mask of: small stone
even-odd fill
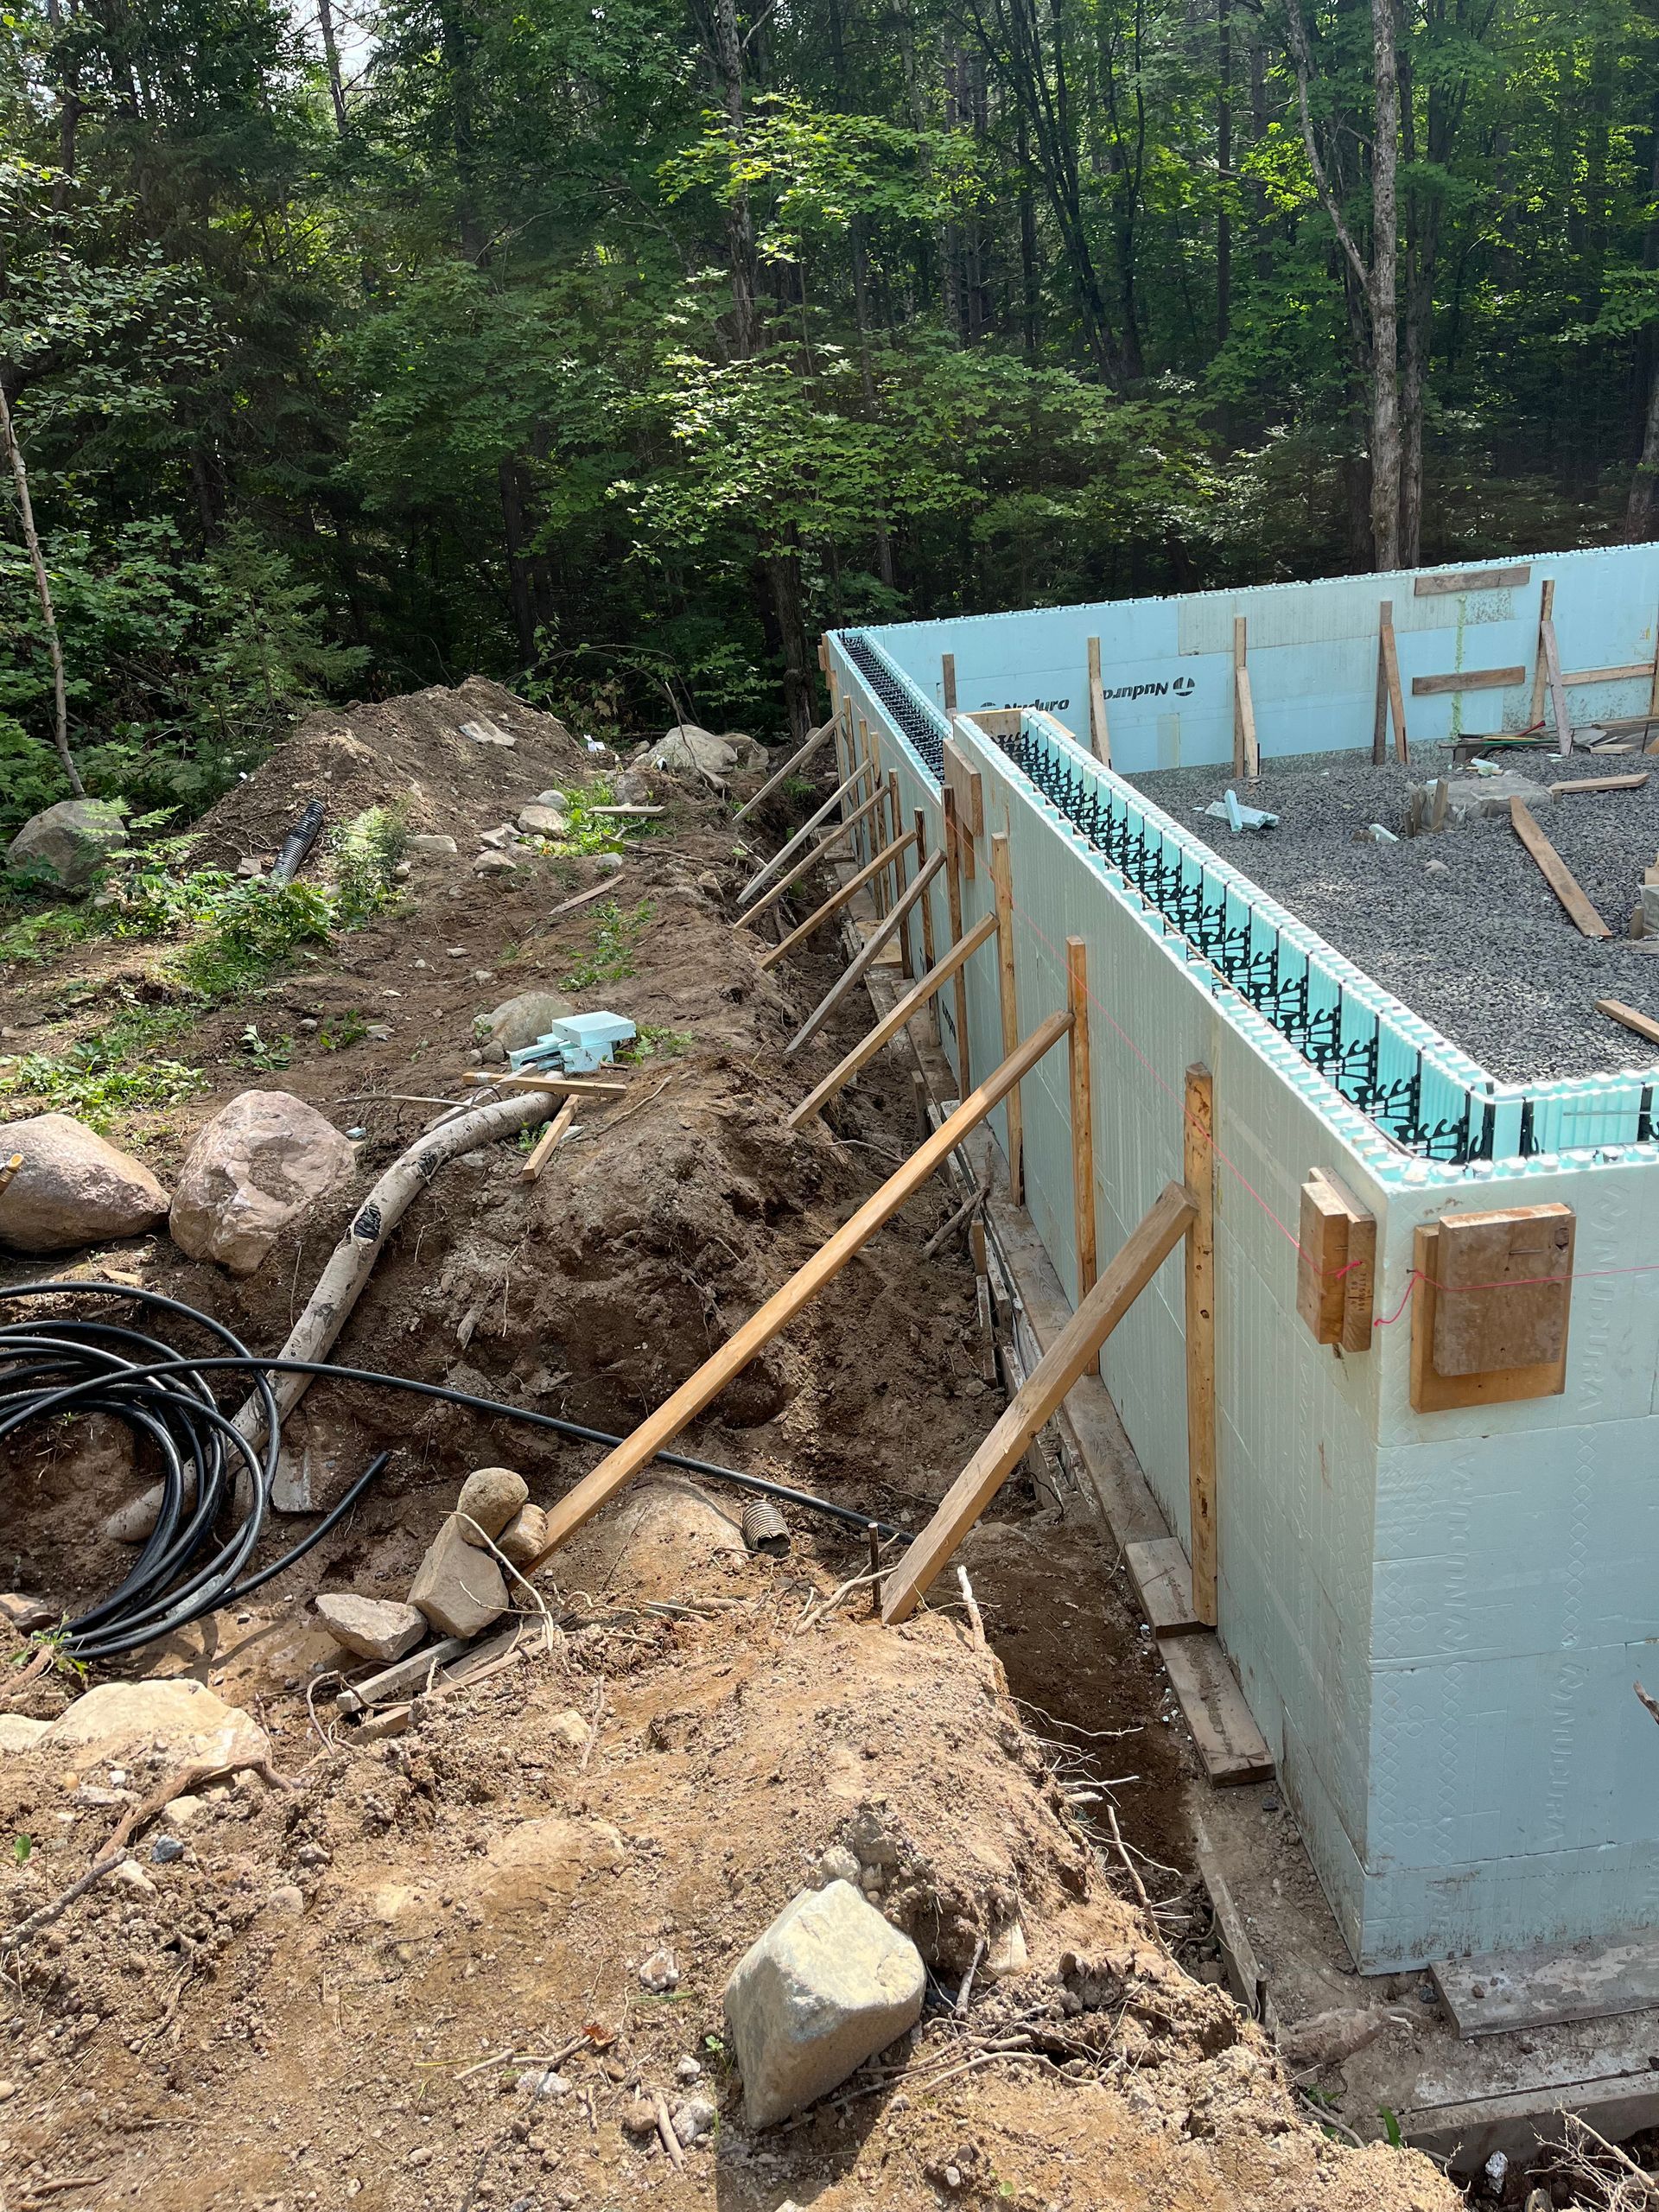
[[[473,871],[475,874],[501,876],[516,872],[517,863],[507,853],[496,851],[486,851],[480,854],[473,865]]]
[[[458,851],[457,841],[452,836],[438,835],[416,835],[407,838],[405,849],[411,855],[427,856],[455,855]]]
[[[16,2085],[10,2080],[0,2080],[0,2102],[9,2101],[16,2093]]]
[[[942,2178],[947,2189],[953,2191],[959,2190],[963,2181],[961,2169],[954,2164],[948,2164],[944,2167]]]
[[[297,1917],[303,1913],[305,1903],[303,1891],[296,1885],[280,1885],[269,1893],[265,1902],[267,1910],[283,1916]]]
[[[514,1566],[524,1569],[539,1557],[546,1544],[547,1514],[537,1505],[526,1502],[504,1527],[496,1540],[499,1550]]]
[[[301,1867],[308,1870],[315,1870],[332,1865],[332,1854],[326,1847],[315,1842],[309,1842],[302,1847],[296,1854],[297,1862]]]
[[[581,1713],[573,1708],[569,1708],[555,1716],[549,1724],[548,1732],[550,1738],[567,1745],[570,1749],[579,1751],[586,1749],[591,1732],[588,1724]]]
[[[364,1597],[353,1592],[321,1593],[314,1602],[318,1618],[335,1642],[355,1656],[390,1665],[412,1651],[429,1630],[426,1618],[412,1605]]]
[[[109,1878],[126,1889],[143,1894],[156,1894],[156,1885],[137,1864],[130,1859],[124,1859],[112,1870]]]
[[[570,2085],[568,2080],[555,2069],[532,2070],[519,2077],[518,2087],[520,2092],[537,2099],[563,2097],[569,2093]]]
[[[696,878],[696,888],[713,899],[723,896],[724,887],[719,875],[712,870],[704,870]]]
[[[674,1954],[664,1948],[652,1954],[639,1967],[639,1979],[644,1986],[655,1993],[664,1993],[677,1987],[680,1980],[680,1968]]]
[[[31,1719],[20,1713],[0,1713],[0,1756],[32,1751],[48,1732],[50,1722]]]
[[[1451,870],[1448,864],[1439,859],[1430,861],[1425,864],[1425,873],[1430,876],[1440,877],[1446,877],[1450,875]]]
[[[657,2116],[654,2107],[644,2099],[637,2098],[623,2111],[621,2126],[627,2133],[636,2136],[650,2136],[655,2134],[657,2128]]]
[[[676,2071],[677,2078],[683,2083],[690,2084],[701,2079],[703,2072],[702,2064],[694,2056],[686,2053],[677,2062]]]
[[[375,1041],[389,1041],[393,1034],[391,1026],[383,1022],[365,1024],[364,1033],[366,1039]]]
[[[162,1836],[156,1839],[151,1847],[150,1856],[152,1865],[163,1866],[174,1863],[183,1857],[187,1847],[182,1840],[175,1836]]]
[[[474,1637],[506,1611],[509,1593],[494,1557],[467,1541],[460,1523],[451,1516],[425,1555],[409,1594],[409,1601],[446,1636]]]
[[[821,1888],[838,1880],[857,1885],[861,1878],[860,1863],[855,1855],[843,1845],[836,1844],[828,1847],[820,1854],[817,1864]]]
[[[404,2162],[407,2166],[416,2169],[423,2168],[429,2164],[433,2154],[429,2146],[417,2146],[410,2152]]]
[[[679,2143],[687,2148],[712,2128],[717,2116],[716,2107],[706,2095],[687,2099],[672,2109],[670,2123]]]
[[[623,855],[618,853],[604,853],[596,856],[594,864],[596,873],[602,875],[619,872],[625,865]]]
[[[848,1882],[837,1880],[822,1891],[802,1892],[787,1905],[741,1961],[726,1987],[725,2014],[744,2085],[746,2117],[751,2127],[766,2126],[791,2115],[839,2085],[864,2061],[907,2031],[920,2018],[925,1984],[924,1963],[913,1942],[896,1930]]]
[[[552,806],[537,804],[524,807],[516,818],[518,830],[527,835],[555,839],[562,838],[568,835],[569,824],[567,816],[560,810]]]
[[[199,1796],[185,1794],[168,1801],[162,1808],[161,1817],[168,1827],[181,1833],[200,1820],[207,1809],[206,1799]]]
[[[475,1469],[465,1480],[457,1498],[455,1511],[464,1537],[474,1544],[499,1536],[529,1498],[528,1484],[517,1471],[502,1466]]]
[[[28,1632],[51,1625],[58,1617],[55,1609],[42,1600],[17,1592],[0,1593],[0,1618],[21,1631]]]

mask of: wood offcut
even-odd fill
[[[1584,936],[1603,940],[1614,934],[1599,915],[1535,819],[1529,805],[1518,796],[1510,800],[1510,823],[1570,918]]]

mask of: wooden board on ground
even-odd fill
[[[1597,1010],[1653,1044],[1659,1045],[1659,1022],[1617,1000],[1603,999],[1596,1001]]]
[[[1124,1558],[1147,1620],[1157,1637],[1202,1633],[1205,1626],[1192,1609],[1191,1570],[1185,1553],[1178,1539],[1169,1537],[1125,1546]]]
[[[1566,1342],[1557,1359],[1529,1365],[1458,1375],[1442,1375],[1435,1365],[1434,1349],[1439,1292],[1440,1224],[1420,1224],[1414,1236],[1411,1338],[1410,1402],[1414,1412],[1429,1413],[1483,1404],[1522,1401],[1565,1392]]]
[[[1250,1713],[1217,1636],[1208,1630],[1165,1639],[1159,1649],[1209,1780],[1216,1786],[1236,1786],[1270,1778],[1274,1769],[1270,1750]]]
[[[1564,1204],[1549,1204],[1503,1210],[1447,1213],[1440,1222],[1433,1358],[1436,1372],[1447,1377],[1553,1363],[1565,1355],[1576,1216]]]
[[[1412,680],[1413,696],[1427,696],[1457,693],[1467,690],[1511,688],[1526,682],[1527,671],[1522,665],[1481,670],[1472,670],[1414,677]]]
[[[1558,798],[1569,795],[1640,789],[1649,781],[1651,771],[1557,782],[1549,786],[1553,797]]]
[[[1622,1941],[1543,1948],[1521,1953],[1432,1962],[1429,1972],[1460,2037],[1465,2038],[1606,2018],[1659,2007],[1659,1929],[1637,1929]]]
[[[1510,823],[1570,918],[1584,935],[1601,940],[1614,934],[1599,915],[1535,819],[1529,806],[1518,797],[1510,799]]]
[[[1414,585],[1414,595],[1419,598],[1473,592],[1484,592],[1522,587],[1529,581],[1530,564],[1518,564],[1508,567],[1486,570],[1454,571],[1416,575]]]

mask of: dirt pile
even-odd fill
[[[591,777],[596,760],[558,719],[537,711],[490,680],[473,677],[457,688],[435,687],[408,696],[315,712],[263,765],[218,802],[196,827],[192,849],[195,864],[234,867],[243,857],[273,855],[311,799],[323,800],[330,824],[340,824],[372,806],[399,805],[413,834],[468,836],[495,825],[543,789]],[[511,745],[493,741],[490,732],[512,740]],[[464,724],[487,734],[470,735]]]
[[[137,2177],[158,2201],[209,2207],[359,2201],[373,2209],[523,2203],[602,2208],[654,2186],[667,2203],[906,2207],[934,2199],[1032,2207],[1130,2204],[1439,2212],[1456,2201],[1425,2163],[1339,2150],[1301,2121],[1262,2037],[1222,1993],[1187,1980],[1110,1891],[1007,1699],[998,1663],[937,1614],[893,1633],[854,1618],[823,1572],[760,1556],[701,1557],[666,1617],[634,1588],[625,1541],[603,1595],[550,1590],[558,1626],[533,1635],[531,1657],[479,1689],[417,1702],[409,1734],[377,1745],[317,1738],[295,1686],[309,1648],[298,1622],[222,1618],[195,1668],[260,1708],[277,1746],[281,1788],[245,1778],[206,1791],[183,1828],[159,1823],[139,1849],[140,1878],[105,1882],[16,1961],[0,2158],[27,2195],[54,2185],[69,2204],[113,2202]],[[720,1992],[737,1956],[835,1847],[857,1859],[867,1891],[913,1935],[933,1977],[923,2024],[801,2122],[750,2137],[725,2054]],[[95,1853],[125,1799],[154,1779],[27,1757],[0,1760],[4,1820],[37,1846],[5,1878],[7,1921],[52,1897]],[[694,2085],[720,2117],[674,2169],[653,2136],[631,2132],[641,2095],[680,2101]]]

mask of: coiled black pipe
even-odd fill
[[[219,1322],[183,1303],[133,1285],[49,1280],[0,1290],[7,1300],[92,1295],[120,1299],[194,1325],[226,1349],[205,1357],[179,1356],[166,1342],[131,1326],[79,1318],[0,1326],[0,1445],[27,1424],[63,1413],[105,1413],[126,1424],[137,1446],[148,1440],[159,1457],[164,1493],[158,1521],[130,1571],[113,1592],[63,1628],[64,1649],[79,1662],[111,1658],[136,1649],[247,1595],[296,1563],[338,1524],[385,1466],[391,1453],[381,1452],[324,1517],[279,1558],[251,1573],[243,1573],[265,1526],[277,1461],[278,1425],[269,1375],[300,1372],[401,1390],[548,1430],[570,1440],[611,1446],[622,1440],[604,1431],[441,1385],[326,1363],[258,1357]],[[852,1509],[760,1477],[665,1451],[656,1457],[666,1465],[893,1537],[903,1533]],[[216,1404],[207,1378],[223,1372],[246,1377],[264,1421],[264,1444],[257,1450]],[[242,1473],[248,1476],[251,1503],[221,1536]]]

